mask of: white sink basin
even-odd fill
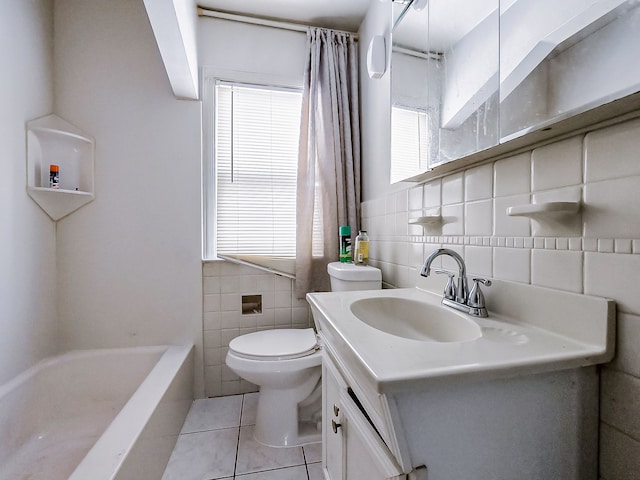
[[[474,340],[482,336],[481,329],[475,322],[463,315],[440,306],[404,298],[392,297],[370,297],[354,301],[350,307],[351,311],[357,319],[376,329],[389,334],[410,339],[431,342],[462,342]]]
[[[480,375],[485,378],[521,375],[580,367],[609,361],[613,355],[615,336],[615,304],[610,300],[513,282],[492,280],[493,286],[485,292],[489,313],[489,318],[476,318],[442,305],[443,279],[433,276],[418,279],[418,288],[360,291],[309,293],[307,297],[319,332],[346,361],[363,376],[361,382],[380,394],[431,385],[433,378],[454,379],[461,375]]]

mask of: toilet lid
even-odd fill
[[[256,358],[264,360],[278,360],[298,358],[312,354],[317,350],[317,341],[315,333],[313,329],[310,328],[306,329],[278,329],[261,331],[242,335],[231,340],[229,347],[232,351],[240,356],[248,358]]]

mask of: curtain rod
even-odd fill
[[[306,33],[309,26],[301,24],[279,21],[258,17],[252,17],[230,13],[206,9],[202,7],[198,7],[197,10],[198,16],[204,16],[228,20],[257,25],[299,32]],[[358,33],[339,30],[334,30],[334,31],[351,35],[356,41],[358,38]]]

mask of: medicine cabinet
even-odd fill
[[[406,180],[421,181],[434,169],[433,175],[467,165],[491,156],[503,154],[640,109],[640,69],[635,47],[640,41],[640,3],[635,0],[464,0],[393,0],[390,4],[392,22],[391,89],[392,126],[391,131],[391,182]],[[398,118],[410,117],[407,113],[411,111],[410,134],[403,133]],[[418,154],[402,151],[398,154],[398,145],[411,146]],[[409,168],[400,165],[399,158],[409,162]]]
[[[500,27],[500,130],[501,143],[535,130],[548,127],[561,120],[640,90],[640,64],[637,60],[637,46],[640,41],[640,4],[634,0],[540,0],[533,2],[522,0],[501,0]]]
[[[94,199],[94,140],[85,134],[79,129],[54,114],[27,122],[27,193],[49,216],[52,220],[56,221],[68,215]],[[58,188],[52,188],[49,183],[50,165],[59,165],[59,181]]]

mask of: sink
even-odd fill
[[[441,306],[400,297],[369,297],[354,301],[350,306],[351,312],[362,322],[376,329],[389,334],[409,339],[431,342],[463,342],[477,339],[482,336],[481,329],[478,324],[464,315]]]

